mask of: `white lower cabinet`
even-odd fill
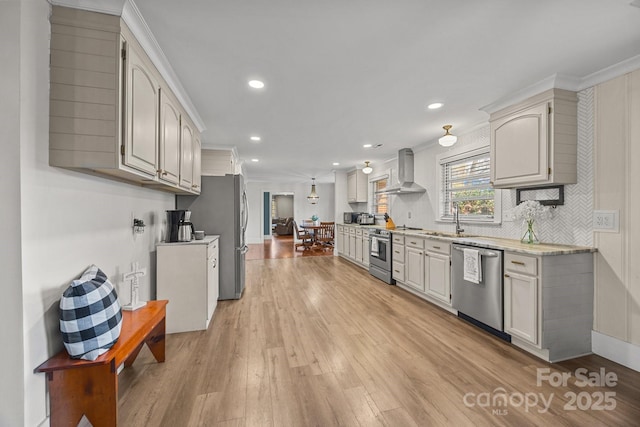
[[[362,264],[363,262],[364,253],[363,248],[363,230],[361,229],[356,229],[355,232],[355,261]]]
[[[345,249],[344,241],[345,241],[344,229],[344,225],[337,225],[336,228],[336,245],[337,251],[339,255],[344,255]]]
[[[204,240],[173,243],[160,243],[157,247],[157,299],[164,299],[169,300],[166,310],[166,333],[172,333],[201,330],[207,329],[215,311],[219,293],[219,269],[218,265],[219,243],[218,236],[207,236]]]
[[[450,257],[447,255],[429,252],[425,252],[425,273],[426,293],[435,298],[447,304],[451,305],[450,278]]]
[[[368,230],[363,230],[362,239],[362,249],[363,255],[362,264],[366,267],[368,268],[370,264],[369,257],[370,254],[369,249],[369,236],[370,234]]]
[[[405,253],[405,283],[415,289],[424,292],[424,252],[422,249],[406,246]]]
[[[538,258],[507,253],[505,254],[504,281],[504,326],[505,332],[523,339],[534,345],[538,345],[538,270]]]

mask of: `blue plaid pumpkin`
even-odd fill
[[[81,278],[73,281],[65,291],[60,301],[60,327],[65,347],[71,357],[89,360],[94,360],[114,345],[120,336],[122,321],[122,314],[116,291],[104,273],[97,266],[93,265],[84,272]]]

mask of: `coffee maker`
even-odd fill
[[[187,242],[192,240],[195,236],[194,227],[190,220],[191,211],[187,210],[184,213],[184,218],[180,223],[178,229],[178,241],[183,242]]]
[[[165,240],[167,242],[179,242],[179,231],[180,225],[184,222],[185,216],[185,210],[167,210],[167,232]]]

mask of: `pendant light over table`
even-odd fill
[[[308,202],[314,205],[318,203],[319,199],[319,197],[316,191],[315,178],[312,178],[312,181],[311,192],[307,197]]]

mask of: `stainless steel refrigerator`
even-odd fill
[[[227,175],[223,176],[202,176],[201,191],[200,196],[182,195],[176,196],[176,209],[184,209],[192,211],[191,220],[196,230],[203,230],[208,235],[220,235],[219,246],[220,253],[219,257],[220,277],[219,300],[240,299],[245,286],[245,255],[248,249],[245,239],[245,235],[248,218],[248,210],[246,192],[242,175]]]

